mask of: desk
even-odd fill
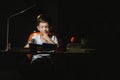
[[[90,52],[95,53],[96,51],[96,49],[86,48],[74,47],[70,47],[65,49],[59,48],[58,48],[54,51],[38,51],[34,52],[34,54],[45,53],[92,53]],[[29,53],[32,53],[29,48],[28,48],[16,47],[18,48],[13,48],[8,51],[8,53],[25,53],[23,54],[27,53],[25,54]]]
[[[48,75],[47,76],[47,77],[51,75],[51,76],[55,78],[54,80],[59,79],[57,78],[62,79],[60,80],[69,79],[76,79],[74,80],[80,79],[85,80],[89,79],[92,80],[96,80],[97,67],[96,62],[96,53],[91,53],[93,52],[87,53],[82,53],[78,54],[78,52],[74,53],[73,51],[73,55],[71,51],[71,54],[69,50],[66,50],[65,53],[63,49],[64,54],[62,54],[59,52],[58,53],[58,54],[53,55],[52,59],[54,62],[55,63],[51,66],[53,66],[51,70],[52,70],[52,73],[49,75],[45,74],[47,75],[44,76]],[[30,67],[31,65],[27,62],[29,62],[26,58],[25,56],[29,51],[30,53],[29,49],[19,48],[16,48],[12,49],[5,53],[0,53],[3,54],[0,59],[1,63],[1,65],[3,65],[2,70],[6,70],[10,69],[14,67],[16,67],[17,70],[15,71],[19,71],[20,74],[25,76],[22,76],[28,78],[32,79],[31,77],[33,77],[33,78],[33,80],[36,76],[36,75],[39,75],[38,77],[40,78],[40,74],[42,75],[44,73],[39,72],[41,74],[34,73],[31,73],[31,69]],[[58,51],[63,51],[62,50],[62,49],[58,49]],[[41,69],[40,69],[36,71],[41,71]],[[45,72],[48,73],[48,71]],[[32,68],[35,69],[37,68]],[[42,68],[45,69],[47,68]],[[35,76],[34,78],[33,76]],[[54,77],[58,77],[56,78]],[[11,65],[12,64],[14,65]]]

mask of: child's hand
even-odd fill
[[[52,36],[48,33],[44,33],[42,37],[44,37],[42,38],[48,42],[48,43],[55,44],[54,40],[53,42],[52,39],[49,37]]]

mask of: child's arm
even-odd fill
[[[45,34],[43,35],[43,39],[45,39],[48,43],[55,44],[57,44],[47,35],[49,34]]]
[[[58,39],[57,41],[55,38],[53,39],[49,36],[53,36],[52,35],[44,34],[43,36],[43,40],[44,39],[49,43],[53,44],[57,44],[57,47],[59,47]],[[55,39],[55,40],[54,41],[54,39]]]

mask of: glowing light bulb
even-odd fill
[[[73,35],[70,40],[71,43],[74,43],[75,41],[75,37]]]

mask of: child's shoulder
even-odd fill
[[[37,38],[41,35],[37,34],[32,36],[34,37],[32,38]]]

